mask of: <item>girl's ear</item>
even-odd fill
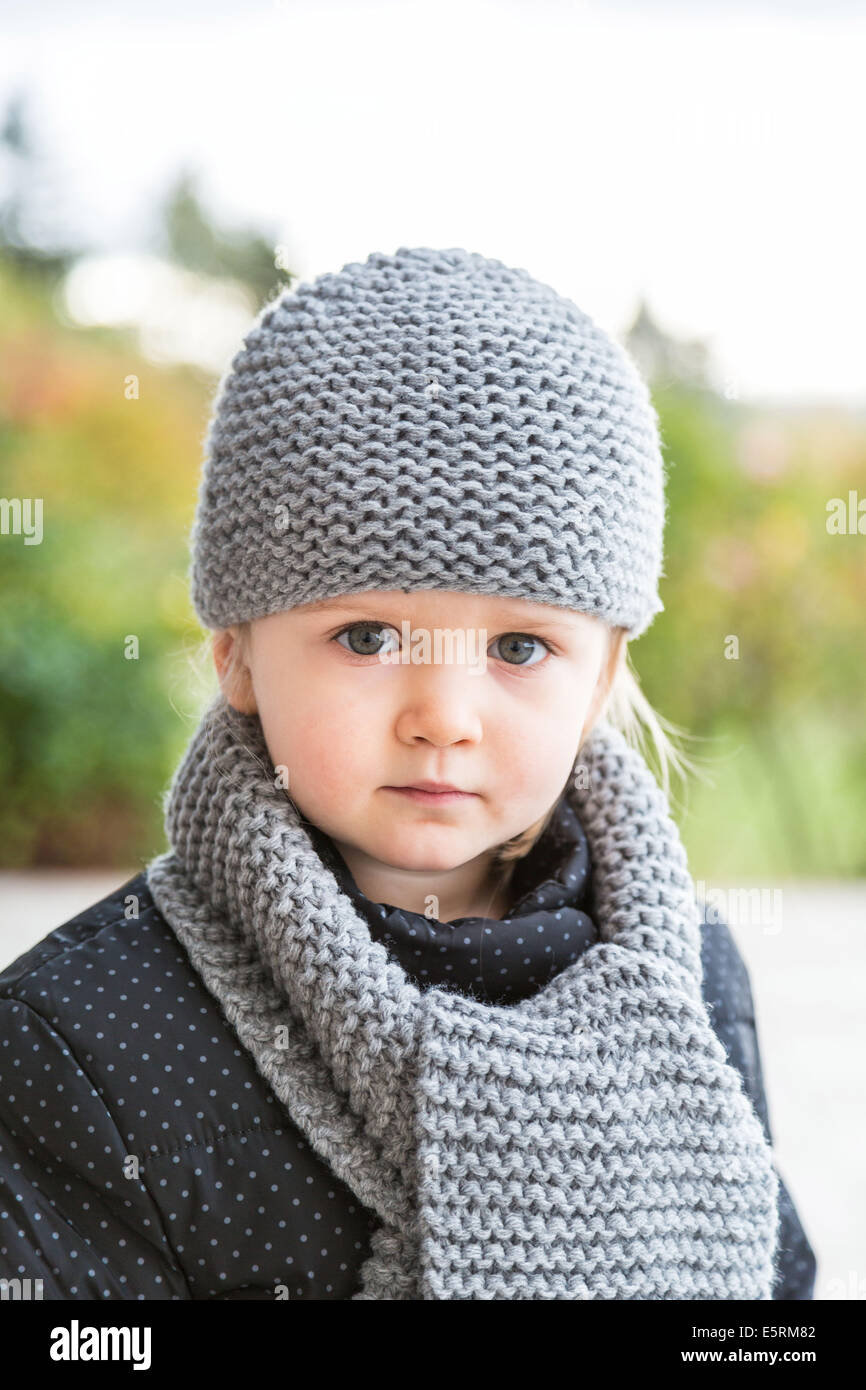
[[[215,632],[213,642],[213,657],[221,689],[229,704],[241,713],[253,714],[258,711],[250,672],[246,659],[246,646],[243,633],[235,626]]]

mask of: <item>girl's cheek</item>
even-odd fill
[[[291,749],[299,775],[303,775],[305,785],[315,781],[324,789],[331,790],[350,779],[353,772],[364,759],[364,751],[369,741],[363,738],[363,731],[355,729],[341,709],[318,706],[303,717],[293,720],[287,743]]]

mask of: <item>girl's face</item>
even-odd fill
[[[330,836],[348,859],[407,871],[448,872],[526,830],[553,806],[568,780],[583,733],[599,714],[620,649],[601,620],[572,611],[528,602],[456,592],[383,590],[348,595],[254,620],[244,658],[249,675],[230,684],[224,678],[234,636],[231,630],[216,640],[215,657],[225,693],[235,707],[259,715],[273,764],[286,770],[288,794],[303,816]],[[437,801],[394,790],[424,781],[450,784],[468,795]]]

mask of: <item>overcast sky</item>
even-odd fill
[[[202,195],[218,219],[256,225],[286,246],[290,265],[305,278],[401,245],[462,246],[525,268],[574,299],[610,331],[622,333],[643,294],[664,328],[709,339],[724,379],[743,396],[840,398],[866,405],[864,135],[866,131],[866,19],[862,5],[789,3],[571,3],[567,0],[390,0],[291,0],[119,3],[0,2],[0,100],[27,90],[41,148],[60,183],[68,232],[115,252],[140,248],[158,203],[181,168],[200,170]]]

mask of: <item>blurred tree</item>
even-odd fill
[[[196,190],[196,175],[186,171],[179,175],[162,208],[159,248],[169,259],[186,268],[210,277],[234,279],[251,289],[259,309],[288,285],[295,276],[279,262],[276,245],[256,231],[244,230],[229,231],[218,228],[204,209]]]
[[[653,317],[645,300],[641,298],[633,321],[625,335],[626,346],[650,384],[667,385],[680,383],[698,387],[709,388],[710,355],[708,346],[700,339],[682,340],[665,333]]]
[[[0,163],[9,192],[0,199],[0,249],[6,260],[16,265],[21,272],[37,276],[50,283],[58,282],[84,249],[64,241],[59,232],[59,223],[51,213],[49,181],[45,177],[44,161],[29,130],[28,99],[22,92],[9,99],[0,127]]]
[[[0,157],[4,186],[0,215],[0,491],[5,499],[37,499],[44,512],[44,536],[32,547],[4,523],[0,541],[0,785],[0,864],[130,865],[162,844],[161,793],[189,734],[173,698],[187,706],[195,679],[188,663],[201,637],[186,589],[187,540],[200,462],[201,429],[214,384],[195,369],[157,367],[142,357],[133,332],[109,327],[79,329],[57,316],[57,289],[70,268],[89,248],[64,246],[52,226],[50,182],[30,130],[26,99],[19,95],[8,104],[0,128]],[[179,178],[161,210],[160,244],[166,257],[201,276],[240,282],[260,305],[292,279],[275,247],[257,232],[225,232],[212,224],[187,173]],[[133,399],[124,394],[124,382],[131,374],[142,387]]]

